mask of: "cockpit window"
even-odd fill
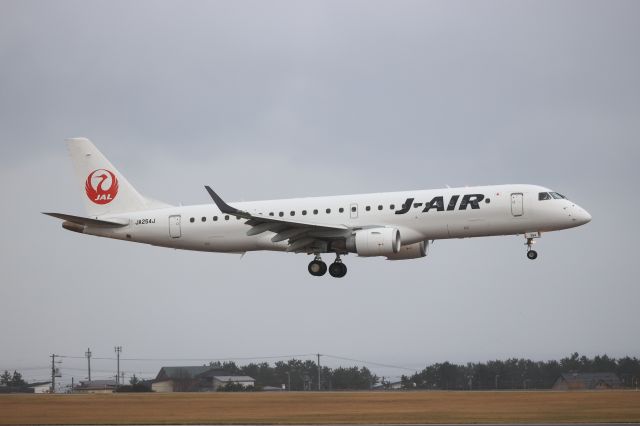
[[[552,198],[551,197],[549,193],[545,192],[540,192],[539,195],[539,199],[540,201],[544,200],[548,200]]]
[[[566,199],[566,197],[561,194],[560,194],[556,192],[550,192],[551,196],[555,199]]]

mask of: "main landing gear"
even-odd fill
[[[308,269],[309,273],[314,276],[321,276],[325,274],[328,268],[330,276],[337,278],[341,278],[345,276],[347,272],[347,266],[343,264],[339,254],[336,254],[336,259],[327,269],[327,266],[322,260],[319,254],[316,254],[314,260],[308,264]]]
[[[533,233],[526,233],[525,236],[526,241],[525,244],[527,247],[527,252],[526,254],[528,259],[533,260],[534,260],[538,257],[538,253],[534,250],[533,251],[532,247],[535,242],[534,239],[540,237],[540,233],[539,232],[535,232]]]
[[[316,254],[315,259],[311,262],[309,263],[308,268],[309,273],[314,276],[321,276],[325,274],[327,270],[327,265],[322,260],[319,254]]]

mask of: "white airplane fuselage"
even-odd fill
[[[533,185],[497,185],[489,186],[319,197],[231,203],[234,207],[258,216],[305,220],[315,224],[342,225],[352,228],[379,226],[398,228],[402,245],[408,245],[427,240],[522,234],[536,232],[546,232],[572,228],[588,222],[591,216],[583,209],[567,199],[538,200],[539,192],[551,193],[549,189]],[[251,236],[246,234],[252,227],[244,224],[245,220],[223,213],[213,204],[174,207],[106,216],[102,219],[118,219],[127,221],[128,225],[121,228],[86,227],[84,233],[104,237],[126,240],[179,249],[215,252],[240,252],[264,250],[287,251],[287,241],[272,242],[273,231]],[[477,204],[479,208],[467,207],[461,211],[460,205],[464,195],[483,194],[485,198]],[[444,208],[432,207],[425,212],[425,203],[442,196]],[[407,199],[413,199],[408,212],[399,214]],[[451,199],[457,195],[456,203],[450,206]]]

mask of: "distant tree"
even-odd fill
[[[224,361],[226,362],[222,363],[219,361],[213,361],[215,362],[210,362],[209,365],[211,367],[229,372],[232,375],[236,375],[241,374],[241,369],[237,366],[235,362],[231,361]]]
[[[21,373],[14,371],[10,382],[9,385],[14,386],[23,386],[27,384],[23,379]]]
[[[616,359],[610,358],[605,354],[601,356],[597,354],[591,362],[591,368],[593,372],[611,372],[616,371],[617,367]]]
[[[10,373],[9,373],[6,369],[0,377],[0,384],[7,385],[9,385],[12,379],[12,377]]]
[[[352,367],[348,368],[340,367],[333,370],[331,374],[331,381],[334,389],[359,389],[357,390],[369,389],[379,381],[378,377],[374,375],[365,367],[357,368],[359,367]]]
[[[135,386],[139,384],[140,382],[140,381],[135,374],[133,374],[129,381],[130,385]]]
[[[560,362],[561,368],[566,372],[580,372],[582,365],[580,362],[580,358],[579,354],[575,351],[570,357],[561,359]]]
[[[141,380],[134,374],[129,381],[129,385],[125,385],[119,386],[115,392],[123,393],[142,392],[153,392],[149,383],[145,383]]]

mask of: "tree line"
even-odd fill
[[[211,362],[210,366],[226,371],[233,375],[246,375],[255,379],[255,389],[260,390],[267,386],[281,388],[284,384],[288,390],[298,391],[318,389],[318,367],[315,361],[293,359],[286,361],[279,361],[272,365],[266,362],[262,363],[251,363],[242,367],[233,362]],[[330,368],[325,366],[320,368],[320,390],[362,390],[369,389],[379,382],[379,377],[374,374],[366,367],[346,367]],[[238,387],[231,386],[220,390],[238,391]]]
[[[11,386],[15,387],[24,386],[28,384],[23,380],[21,373],[14,371],[12,375],[9,371],[5,370],[1,376],[0,374],[0,385]]]
[[[625,387],[637,386],[640,382],[640,359],[628,356],[617,359],[604,355],[598,355],[591,358],[575,353],[558,361],[534,361],[527,359],[509,359],[505,361],[496,360],[483,363],[468,363],[464,365],[453,364],[448,362],[438,363],[428,366],[421,371],[409,376],[403,375],[401,381],[403,389],[473,390],[478,389],[550,389],[561,374],[566,373],[585,373],[608,372],[614,373],[618,376]]]
[[[574,353],[560,360],[536,361],[515,358],[462,365],[446,362],[429,365],[422,370],[411,375],[403,375],[400,382],[402,389],[465,390],[502,389],[550,389],[561,374],[570,373],[612,372],[618,376],[625,387],[632,387],[640,385],[640,359],[628,356],[616,359],[605,355],[598,355],[591,358]],[[248,389],[233,385],[223,387],[222,391],[259,390],[269,387],[286,388],[295,391],[318,390],[318,367],[315,361],[292,359],[287,361],[279,361],[274,364],[265,363],[250,363],[241,367],[234,362],[209,362],[211,367],[225,371],[229,374],[250,376],[255,379],[255,387]],[[379,384],[384,388],[391,388],[391,382],[374,374],[366,367],[344,367],[330,368],[323,365],[320,372],[320,390],[368,390]],[[26,385],[20,373],[4,371],[0,378],[0,385],[9,386],[22,386]],[[150,391],[150,384],[144,383],[134,376],[131,380],[130,386],[125,386],[123,391]]]

